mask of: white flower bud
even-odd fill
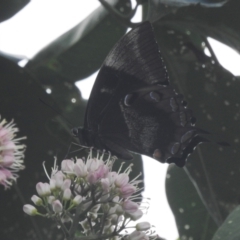
[[[73,174],[73,170],[75,165],[73,161],[71,160],[63,160],[61,164],[61,169],[64,173],[69,174]]]
[[[50,179],[50,187],[51,191],[57,190],[56,189],[56,180],[54,179]]]
[[[57,199],[53,196],[49,196],[47,199],[48,203],[51,204],[52,204],[53,201]]]
[[[55,179],[56,183],[56,187],[58,188],[62,188],[61,187],[63,183],[63,177],[64,177],[63,173],[59,171],[60,172],[58,172],[54,175],[55,176],[51,178]]]
[[[143,232],[139,231],[135,231],[133,232],[125,239],[130,240],[147,240],[150,238]]]
[[[71,194],[72,196],[71,191],[68,187],[66,190],[65,188],[63,195],[63,199],[67,201],[71,199]]]
[[[62,212],[63,207],[60,201],[58,200],[56,200],[52,202],[53,211],[56,213],[58,213]]]
[[[27,204],[23,206],[23,211],[27,214],[31,216],[33,216],[37,214],[38,213],[37,209],[33,206],[29,204]]]
[[[50,187],[51,186],[47,183],[45,183],[39,182],[38,184],[37,182],[36,189],[37,191],[39,196],[46,196],[51,194]]]
[[[151,227],[150,223],[146,222],[140,222],[142,223],[137,223],[136,226],[136,230],[139,231],[145,231],[151,228]]]
[[[82,196],[78,195],[77,196],[76,195],[72,201],[73,204],[75,205],[79,205],[82,201],[83,200]]]
[[[115,172],[109,172],[107,175],[108,180],[109,178],[110,185],[112,185],[115,181],[116,177],[117,179],[118,174]]]
[[[116,215],[118,214],[114,214],[112,215],[111,216],[111,222],[113,225],[117,225],[119,222],[123,220],[123,217],[121,216]]]
[[[128,213],[126,214],[128,218],[129,217],[131,220],[135,221],[139,219],[143,216],[143,212],[139,209],[138,210],[132,213]]]
[[[48,183],[44,183],[44,190],[45,194],[43,195],[47,196],[51,194],[50,185]]]
[[[116,209],[116,214],[121,215],[125,212],[124,211],[123,209],[119,204]]]
[[[69,179],[65,179],[62,184],[61,188],[64,192],[64,190],[70,188],[71,184],[71,180]]]
[[[35,195],[34,194],[31,198],[32,202],[37,206],[41,206],[43,204],[42,199]]]
[[[81,159],[77,159],[76,164],[74,166],[73,170],[76,176],[82,178],[86,177],[88,172],[87,171],[87,167]]]

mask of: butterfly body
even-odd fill
[[[198,135],[202,132],[194,126],[194,118],[191,110],[187,108],[182,95],[176,93],[172,86],[170,86],[168,76],[165,65],[160,55],[150,22],[145,22],[125,35],[114,47],[107,57],[100,70],[92,90],[90,98],[88,102],[83,128],[79,128],[75,134],[79,139],[81,144],[88,147],[93,147],[100,150],[106,149],[118,157],[127,160],[132,159],[131,151],[142,154],[155,158],[161,162],[175,163],[179,166],[183,166],[187,157],[192,151],[195,146],[200,143],[202,139]]]

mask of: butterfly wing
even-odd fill
[[[145,22],[131,31],[120,40],[114,47],[107,57],[99,73],[95,83],[89,100],[85,117],[85,123],[84,128],[91,132],[90,141],[87,142],[97,148],[110,150],[114,154],[123,159],[131,159],[132,157],[128,150],[153,157],[162,162],[174,162],[178,165],[183,166],[188,153],[201,141],[196,138],[200,131],[192,126],[192,112],[183,105],[183,97],[177,94],[169,84],[167,72],[163,61],[159,52],[158,46],[155,40],[151,24],[149,22]]]
[[[117,76],[117,72],[127,73],[128,75],[135,76],[136,80],[133,87],[129,82],[128,87],[132,88],[130,89],[138,88],[146,84],[149,85],[156,83],[168,84],[168,77],[166,69],[159,52],[157,44],[155,40],[151,24],[149,22],[145,22],[138,27],[132,30],[116,43],[116,44],[110,52],[104,62],[100,70],[92,90],[88,103],[87,110],[85,116],[85,127],[90,128],[96,124],[96,119],[101,118],[101,113],[106,107],[111,100],[113,93],[115,94],[119,85],[120,78]],[[124,90],[128,92],[129,88]],[[116,70],[116,75],[114,71],[114,70]]]

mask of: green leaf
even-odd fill
[[[0,0],[0,22],[4,21],[12,17],[13,16],[30,2],[30,0],[10,0],[4,1],[6,0],[2,0],[1,2]]]
[[[109,15],[107,10],[102,5],[76,26],[64,34],[40,51],[25,67],[32,72],[43,82],[44,82],[49,80],[48,75],[55,75],[61,77],[66,81],[72,83],[78,80],[85,78],[99,69],[103,61],[110,50],[113,46],[125,32],[126,28],[116,21],[113,17]],[[119,1],[115,0],[110,3],[114,5],[124,13],[128,13],[131,8],[129,0]]]
[[[212,239],[213,240],[239,240],[240,238],[240,230],[239,226],[240,218],[240,206],[238,206],[226,219],[219,229],[217,231]]]
[[[239,147],[240,124],[239,111],[239,100],[240,82],[229,72],[220,65],[207,41],[207,37],[210,36],[218,40],[226,43],[236,49],[240,49],[240,32],[237,24],[240,20],[240,16],[238,11],[240,4],[239,0],[233,0],[226,4],[220,8],[206,8],[199,6],[184,7],[179,9],[175,14],[170,14],[154,24],[158,42],[169,72],[170,77],[170,81],[180,93],[184,95],[197,120],[197,126],[216,135],[205,136],[215,142],[223,140],[230,143],[232,147],[223,147],[216,144],[206,144],[199,146],[195,152],[189,158],[186,168],[201,198],[204,202],[215,221],[219,226],[238,203],[238,198],[240,191],[238,184],[240,182],[239,165],[240,154]],[[206,47],[212,54],[210,57],[205,54]]]
[[[213,235],[217,229],[217,226],[208,212],[206,208],[203,204],[196,190],[188,177],[184,171],[184,169],[179,168],[173,165],[170,165],[167,172],[166,183],[166,192],[168,201],[176,220],[176,224],[180,235],[180,239],[188,239],[207,240],[211,239]]]

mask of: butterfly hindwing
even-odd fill
[[[156,43],[152,27],[149,22],[145,22],[134,29],[126,35],[116,44],[108,55],[101,68],[93,88],[91,94],[87,107],[84,126],[84,135],[86,144],[90,147],[92,146],[98,149],[105,149],[110,151],[117,156],[124,159],[131,159],[132,157],[128,150],[153,157],[162,162],[174,162],[180,166],[184,165],[187,156],[200,141],[197,137],[200,131],[192,125],[193,119],[191,110],[185,107],[182,96],[176,93],[169,83],[167,72]]]

